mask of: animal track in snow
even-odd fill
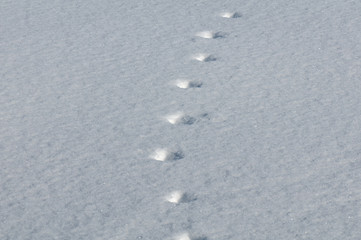
[[[171,203],[176,203],[174,204],[183,203],[188,203],[196,200],[196,197],[187,193],[177,190],[179,191],[174,191],[170,193],[170,194],[165,197],[165,200]]]
[[[203,62],[208,62],[215,61],[216,59],[213,55],[201,53],[200,53],[193,55],[192,59],[193,58],[195,60]]]
[[[196,33],[196,36],[207,39],[210,39],[221,38],[225,37],[225,34],[220,32],[204,31]]]
[[[175,192],[171,192],[167,197],[166,195],[165,200],[171,203],[180,203],[184,195],[185,194],[181,191],[173,191]]]
[[[176,113],[165,116],[165,118],[169,123],[174,124],[181,124],[190,125],[194,123],[196,119],[183,113],[184,112],[176,112]]]
[[[175,240],[191,240],[191,239],[188,233],[183,233],[179,235],[178,235],[173,239]]]
[[[158,148],[150,155],[150,159],[151,158],[158,161],[171,161],[178,160],[184,158],[184,156],[183,152],[179,150],[177,151],[172,151],[166,148]]]
[[[199,237],[190,237],[189,233],[186,232],[175,236],[173,239],[176,240],[207,240],[208,238],[203,236]]]
[[[179,88],[185,89],[190,88],[200,88],[202,85],[202,83],[198,81],[189,80],[185,79],[179,79],[175,81],[175,85]]]
[[[220,15],[221,17],[226,18],[238,18],[242,16],[240,13],[236,12],[222,12]]]

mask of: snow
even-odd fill
[[[132,240],[189,239],[193,240],[284,239],[360,239],[361,233],[361,131],[361,67],[361,3],[352,0],[292,1],[235,1],[167,1],[163,0],[139,1],[62,1],[2,1],[0,12],[0,239],[93,239]],[[211,32],[210,39],[196,33]]]

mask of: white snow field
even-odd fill
[[[219,1],[125,0],[86,1],[82,0],[2,0],[0,7],[0,240],[233,240],[288,240],[292,239],[323,240],[361,240],[361,2],[354,0],[301,0],[249,1],[226,0]],[[199,61],[191,59],[199,53],[209,54]]]

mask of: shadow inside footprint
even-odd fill
[[[186,125],[192,125],[196,120],[195,118],[188,116],[184,116],[182,119],[182,123]]]
[[[218,60],[217,59],[217,58],[211,55],[207,57],[202,61],[206,62],[210,62]]]
[[[216,33],[215,33],[213,38],[215,39],[220,38],[224,38],[228,35],[226,33],[222,32],[218,32]]]
[[[189,203],[197,200],[196,196],[193,194],[185,193],[182,197],[180,202],[185,203]]]
[[[208,240],[208,238],[204,236],[200,236],[202,237],[197,237],[191,240]]]
[[[200,119],[209,120],[211,119],[211,116],[207,113],[203,113],[199,115]]]
[[[189,82],[189,88],[199,88],[203,85],[202,84],[201,82]]]
[[[178,152],[174,152],[173,155],[173,160],[176,160],[174,161],[178,160],[183,159],[185,156],[183,152],[181,151],[176,151]]]

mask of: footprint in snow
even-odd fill
[[[176,240],[207,240],[208,238],[203,236],[199,237],[190,237],[189,233],[186,232],[175,236],[173,239]]]
[[[192,80],[184,79],[177,79],[174,83],[174,85],[178,87],[179,88],[185,89],[190,88],[200,88],[202,86],[202,82]]]
[[[193,54],[192,59],[202,62],[207,62],[216,61],[216,57],[215,57],[212,55],[203,53],[199,53],[194,55]]]
[[[172,192],[165,197],[165,200],[171,203],[177,204],[182,203],[188,203],[196,200],[196,197],[188,193],[182,192],[184,191],[177,190]]]
[[[173,124],[177,124],[192,125],[196,120],[196,119],[182,112],[175,112],[177,113],[170,114],[164,117],[169,123]]]
[[[174,237],[174,240],[191,240],[191,239],[188,233],[183,233],[181,234],[180,234]]]
[[[225,11],[227,12],[222,12],[220,15],[221,17],[226,18],[239,18],[243,16],[239,13],[237,12],[229,12]]]
[[[200,32],[196,33],[196,36],[202,38],[209,39],[224,38],[226,34],[221,32],[205,31]]]
[[[157,148],[150,156],[151,159],[159,161],[175,161],[184,158],[184,155],[182,151],[181,150],[173,151],[169,149],[165,148]]]

